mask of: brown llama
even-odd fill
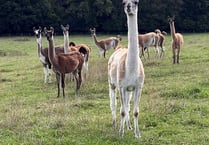
[[[69,44],[69,24],[68,24],[65,26],[61,25],[61,29],[63,30],[64,40],[64,52],[67,53],[73,51],[80,51],[78,52],[83,53],[84,57],[84,65],[83,63],[84,71],[84,77],[86,80],[88,69],[88,62],[90,51],[90,47],[85,44],[74,45],[76,44],[74,42],[70,42]],[[71,78],[70,80],[72,80]]]
[[[173,55],[173,64],[177,64],[175,63],[179,64],[179,58],[180,52],[184,42],[182,34],[178,33],[175,32],[175,28],[174,21],[175,17],[168,17],[168,21],[170,26],[170,28],[172,39],[172,43],[171,43]]]
[[[65,74],[68,73],[73,73],[74,77],[76,80],[76,94],[80,88],[82,81],[82,75],[81,75],[83,63],[84,61],[83,55],[79,52],[77,51],[73,51],[67,54],[62,53],[60,54],[56,54],[55,51],[54,38],[53,36],[54,32],[54,28],[52,27],[51,26],[49,30],[47,30],[46,26],[44,29],[45,36],[46,36],[49,43],[49,49],[48,53],[49,59],[53,67],[53,71],[55,72],[57,81],[58,93],[58,98],[60,95],[60,83],[62,88],[63,93],[63,97],[65,97],[65,90],[64,92],[65,86]]]
[[[159,38],[158,42],[158,46],[160,46],[161,50],[160,54],[160,58],[165,55],[165,38],[167,34],[165,31],[162,31],[162,32],[158,29],[156,29],[155,32],[158,36]]]
[[[99,51],[99,53],[100,57],[103,53],[104,59],[106,55],[106,51],[107,51],[112,48],[115,49],[118,45],[119,43],[122,39],[120,35],[118,35],[115,37],[111,37],[104,39],[98,41],[96,37],[96,28],[91,29],[90,27],[90,31],[93,38],[93,40]]]
[[[84,57],[84,65],[83,63],[84,71],[84,79],[88,78],[87,77],[88,69],[88,65],[89,57],[91,49],[88,45],[84,44],[80,44],[76,45],[74,42],[70,42],[69,45],[71,47],[73,47],[77,49],[77,51],[78,51],[82,53],[83,53]]]
[[[143,34],[139,34],[138,37],[139,46],[141,47],[141,57],[144,57],[145,61],[146,59],[144,55],[144,52],[147,48],[148,58],[149,60],[149,56],[150,52],[149,47],[154,46],[155,56],[156,59],[159,55],[158,43],[159,39],[158,35],[154,32],[148,32],[150,33]]]

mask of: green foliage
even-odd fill
[[[98,32],[112,33],[116,32],[118,33],[122,33],[126,32],[126,18],[124,14],[123,7],[120,0],[115,0],[35,0],[10,0],[4,1],[0,0],[0,35],[11,34],[9,35],[24,34],[31,34],[31,29],[35,26],[47,26],[51,25],[58,29],[61,24],[69,24],[72,32],[86,32],[92,27],[96,27]],[[209,5],[208,0],[190,1],[192,0],[144,0],[139,2],[139,23],[138,21],[140,27],[139,32],[142,33],[153,31],[157,28],[168,32],[170,31],[167,19],[167,17],[175,15],[176,17],[175,23],[177,31],[192,32],[207,32],[209,29],[208,22],[209,24]],[[61,34],[61,30],[56,32]]]

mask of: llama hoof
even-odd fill
[[[112,125],[113,128],[116,128],[116,120],[113,120]]]
[[[127,127],[128,130],[132,130],[133,128],[130,126]]]
[[[135,135],[136,138],[141,138],[141,137],[140,133],[139,135]]]
[[[123,130],[119,130],[119,136],[122,137],[124,136],[124,131]]]
[[[139,131],[135,131],[135,137],[137,138],[141,138],[140,132]]]

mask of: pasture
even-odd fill
[[[172,55],[170,46],[171,36],[166,36],[166,53],[163,59],[154,60],[154,51],[151,47],[151,60],[143,61],[146,76],[140,103],[139,126],[142,137],[139,139],[135,139],[133,130],[129,132],[125,127],[125,134],[123,138],[120,138],[118,133],[120,121],[119,108],[120,110],[120,99],[118,99],[117,112],[117,129],[112,129],[112,117],[109,105],[109,95],[107,75],[107,65],[108,59],[114,50],[108,51],[106,59],[98,56],[98,51],[90,35],[70,35],[70,41],[88,44],[91,48],[91,52],[89,60],[89,70],[87,80],[83,81],[79,95],[75,96],[75,82],[70,82],[66,79],[66,98],[57,98],[57,89],[55,75],[53,74],[52,84],[44,84],[43,75],[43,68],[37,56],[37,45],[35,36],[27,37],[0,37],[0,137],[0,144],[4,145],[8,144],[53,145],[51,144],[94,145],[151,145],[163,145],[167,144],[180,145],[205,145],[209,143],[209,40],[209,33],[204,33],[200,34],[184,34],[184,45],[180,55],[180,65],[172,65]],[[63,44],[63,36],[55,36],[55,45]],[[127,46],[127,36],[123,34],[121,44]],[[47,40],[43,36],[43,45],[48,46]],[[106,35],[97,35],[98,39],[109,37]],[[130,115],[133,126],[132,106]]]

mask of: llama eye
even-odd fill
[[[134,4],[137,5],[138,5],[138,1],[134,1]]]
[[[122,5],[125,6],[125,2],[123,2]]]

